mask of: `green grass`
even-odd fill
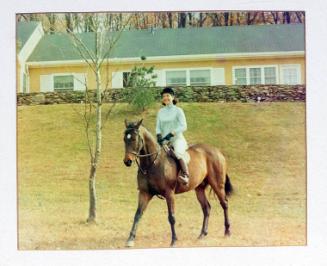
[[[180,105],[184,109],[188,123],[188,130],[185,135],[189,143],[203,142],[218,146],[227,158],[229,175],[236,191],[230,199],[230,213],[232,236],[228,239],[223,238],[223,213],[217,200],[211,195],[209,200],[213,206],[209,222],[209,235],[203,240],[196,240],[202,224],[202,212],[193,191],[176,196],[176,229],[179,240],[177,246],[183,247],[196,246],[245,246],[306,245],[305,109],[305,103],[264,103],[260,104],[238,103],[185,103]],[[137,203],[136,166],[128,168],[123,165],[124,147],[123,142],[124,118],[131,120],[142,117],[133,112],[127,104],[117,104],[103,130],[103,148],[97,176],[97,223],[92,225],[85,223],[88,212],[88,185],[89,159],[82,119],[80,115],[83,105],[18,106],[18,157],[19,249],[96,249],[123,248],[131,226]],[[162,200],[155,198],[149,205],[138,228],[136,243],[136,248],[157,247],[168,247],[170,242],[170,228],[167,218],[166,203]],[[142,114],[145,126],[154,132],[155,119],[159,104],[150,110]],[[110,106],[104,104],[104,113]]]

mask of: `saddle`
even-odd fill
[[[176,155],[175,154],[174,148],[172,144],[168,142],[168,143],[163,145],[163,149],[164,149],[168,156],[174,159],[174,161],[178,163],[179,160],[178,159]],[[188,152],[186,150],[186,156],[185,154],[184,160],[186,163],[187,165],[190,161],[190,156]]]
[[[175,154],[173,145],[170,143],[166,143],[168,144],[164,144],[163,147],[164,151],[166,152],[168,156],[172,158],[177,162],[178,162],[178,160]]]

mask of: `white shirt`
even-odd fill
[[[180,107],[178,107],[173,104],[169,104],[159,110],[157,116],[156,130],[156,134],[161,134],[163,138],[164,137],[168,134],[174,131],[177,138],[183,135],[182,133],[187,130],[187,125],[185,115],[183,111]]]

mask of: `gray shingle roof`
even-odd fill
[[[143,55],[147,57],[156,56],[191,55],[200,54],[248,53],[271,52],[304,51],[304,24],[282,24],[276,25],[272,25],[231,26],[225,27],[197,28],[161,29],[156,29],[153,34],[150,30],[138,30],[124,31],[121,36],[110,56],[112,58],[116,58],[139,57]],[[55,34],[51,35],[45,35],[41,40],[27,61],[48,61],[81,59],[80,55],[72,45],[70,37],[65,34]],[[89,48],[95,51],[94,33],[82,33],[78,35]]]
[[[17,25],[17,39],[19,43],[19,47],[22,48],[29,38],[33,32],[40,23],[41,22],[34,21],[30,21],[32,22],[18,22]]]

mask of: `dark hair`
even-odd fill
[[[173,88],[169,87],[165,87],[161,92],[161,97],[164,93],[168,93],[172,95],[173,96],[175,96],[175,92],[174,92]]]
[[[172,102],[175,106],[178,102],[179,102],[177,98],[174,98]],[[164,106],[167,104],[162,103],[163,106],[164,104]]]
[[[161,95],[161,96],[166,93],[171,94],[173,96],[174,96],[173,103],[175,106],[178,102],[178,100],[179,99],[175,98],[175,93],[173,89],[174,88],[168,87],[166,87],[162,90]],[[165,105],[163,102],[162,105]]]

